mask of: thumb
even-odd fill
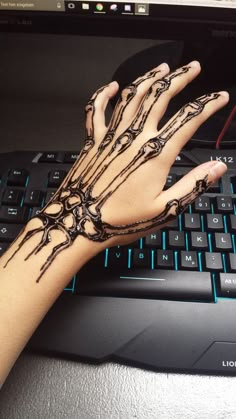
[[[226,172],[227,166],[223,163],[219,161],[210,161],[198,166],[192,170],[186,175],[181,178],[177,183],[167,190],[162,192],[157,199],[157,205],[159,206],[161,201],[161,203],[164,207],[169,204],[173,200],[177,201],[173,208],[173,214],[177,215],[185,210],[198,196],[202,194]]]

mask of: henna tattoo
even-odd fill
[[[189,67],[183,67],[170,75],[154,82],[144,97],[137,113],[130,125],[116,139],[116,132],[122,122],[125,110],[136,94],[139,86],[148,79],[156,76],[156,72],[150,72],[125,89],[113,115],[108,131],[103,140],[97,146],[94,131],[94,117],[96,110],[95,102],[97,97],[105,87],[99,89],[89,102],[85,110],[87,117],[86,127],[87,137],[78,159],[53,197],[37,216],[39,226],[28,231],[24,228],[19,237],[19,243],[15,251],[6,262],[5,268],[23,246],[36,235],[40,236],[38,242],[26,256],[25,261],[37,254],[51,242],[52,232],[60,231],[63,237],[60,243],[54,246],[41,267],[37,282],[38,282],[57,256],[65,249],[71,246],[79,235],[96,242],[103,242],[112,237],[145,232],[166,223],[186,209],[189,204],[198,196],[207,190],[209,183],[207,176],[203,179],[197,181],[192,191],[181,198],[169,201],[161,213],[151,219],[138,220],[132,223],[123,225],[112,225],[104,221],[102,217],[102,208],[107,200],[111,197],[128,178],[133,173],[149,160],[159,156],[166,144],[174,135],[179,130],[189,121],[201,113],[208,102],[217,98],[217,94],[205,95],[183,107],[169,123],[161,129],[157,136],[149,139],[141,146],[136,154],[124,168],[120,168],[113,178],[107,182],[102,191],[95,193],[95,188],[100,178],[120,155],[131,146],[139,135],[143,132],[146,121],[155,103],[163,92],[168,90],[173,79],[188,71]],[[148,102],[151,96],[151,103]]]

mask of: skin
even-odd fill
[[[86,140],[78,159],[51,200],[34,219],[30,220],[13,244],[0,260],[0,341],[4,342],[0,349],[0,382],[3,383],[15,361],[43,317],[75,273],[90,259],[107,247],[131,242],[150,232],[155,231],[179,214],[226,171],[224,163],[211,161],[194,169],[168,190],[162,191],[171,166],[182,148],[204,121],[228,102],[228,94],[224,92],[206,94],[185,105],[160,130],[158,127],[170,100],[200,73],[200,63],[193,62],[170,73],[167,65],[163,64],[140,77],[123,91],[108,125],[105,122],[105,110],[109,99],[117,93],[118,87],[116,81],[99,89],[90,100],[85,108],[86,118]]]

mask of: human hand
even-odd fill
[[[105,121],[105,110],[109,100],[118,92],[118,84],[113,82],[97,91],[86,106],[86,125],[87,137],[78,159],[57,192],[37,217],[38,224],[22,233],[23,237],[15,253],[21,248],[23,244],[37,234],[42,233],[41,237],[28,256],[27,259],[49,245],[51,235],[58,230],[62,235],[57,245],[53,247],[41,269],[40,278],[59,253],[73,244],[77,238],[82,236],[94,243],[99,243],[95,253],[105,248],[119,244],[125,244],[161,227],[175,216],[184,211],[195,198],[201,194],[225,172],[226,167],[223,163],[211,161],[194,169],[168,190],[163,190],[169,170],[182,148],[202,123],[211,115],[227,103],[229,95],[225,92],[207,94],[189,103],[179,110],[162,128],[157,129],[171,98],[177,94],[200,73],[200,64],[193,62],[170,73],[167,65],[163,64],[140,77],[124,89],[113,113],[111,120],[107,127]]]

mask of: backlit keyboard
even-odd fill
[[[185,213],[180,215],[164,229],[152,233],[129,245],[107,249],[91,261],[73,278],[63,294],[44,320],[29,343],[29,348],[62,356],[101,362],[105,359],[115,359],[119,361],[154,369],[230,373],[236,373],[236,268],[236,152],[232,150],[217,151],[213,150],[196,149],[179,155],[166,180],[165,190],[170,187],[192,168],[198,164],[211,159],[223,160],[228,166],[228,172],[202,196],[198,197]],[[76,152],[53,152],[15,152],[0,155],[0,255],[4,253],[26,222],[46,204],[61,183],[77,156]]]

